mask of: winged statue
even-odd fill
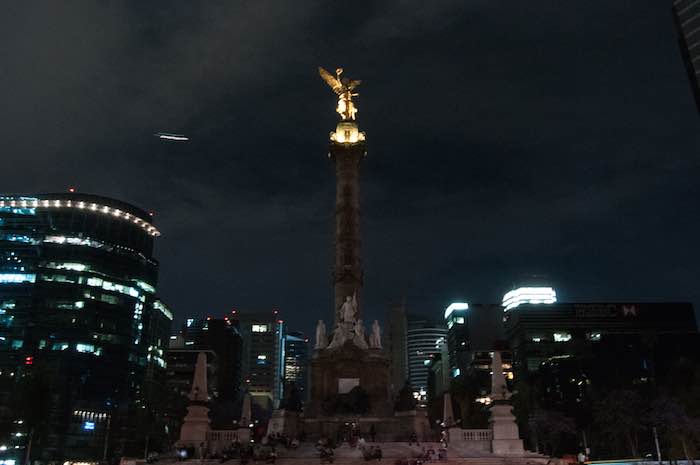
[[[335,72],[335,76],[323,68],[319,66],[319,73],[321,77],[331,88],[338,96],[338,104],[336,110],[343,121],[356,120],[357,109],[352,100],[353,97],[357,97],[359,94],[353,91],[361,84],[361,80],[353,80],[341,76],[343,72],[343,68],[337,68]]]

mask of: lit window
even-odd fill
[[[155,293],[155,289],[153,286],[148,283],[147,283],[143,281],[137,280],[135,281],[138,287],[149,293]]]
[[[263,324],[253,324],[252,327],[252,332],[261,333],[269,332],[268,331],[268,326]]]
[[[94,353],[95,351],[95,346],[91,344],[85,344],[79,343],[77,344],[76,345],[76,351],[83,353]]]
[[[543,341],[543,338],[538,336],[533,336],[531,339],[532,342],[534,342],[538,343]]]
[[[459,368],[456,368],[452,369],[452,377],[456,377],[460,375],[461,373],[461,369]]]
[[[36,281],[36,275],[31,273],[0,273],[0,284],[11,283],[26,283],[24,282],[33,283]]]
[[[19,349],[23,347],[23,340],[13,340],[11,344],[11,348],[14,349]]]
[[[80,263],[68,262],[48,262],[43,265],[44,268],[48,268],[52,269],[63,270],[75,271],[82,272],[87,270],[88,266],[84,264]]]
[[[570,341],[572,337],[570,333],[564,332],[558,332],[553,334],[554,340],[556,342],[565,342]]]
[[[119,304],[119,299],[115,296],[107,294],[102,293],[101,295],[100,293],[100,301],[106,303],[110,304],[115,305]]]
[[[69,344],[65,342],[60,342],[56,343],[53,343],[51,347],[51,350],[57,351],[61,351],[66,350],[69,348]]]
[[[454,318],[456,319],[454,319],[457,324],[464,324],[465,322],[465,318],[461,316],[457,317]]]
[[[173,319],[173,315],[172,313],[162,301],[158,300],[157,300],[153,302],[153,307],[158,310],[168,319],[172,321]]]
[[[591,332],[587,334],[587,336],[588,340],[593,341],[600,341],[601,339],[601,333],[599,332]]]

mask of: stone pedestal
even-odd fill
[[[239,441],[243,444],[250,442],[251,438],[251,430],[249,426],[247,425],[239,427],[236,431],[238,436]]]
[[[210,420],[208,416],[209,408],[203,405],[190,405],[187,409],[188,411],[181,426],[180,437],[177,445],[184,447],[193,446],[196,450],[202,443],[206,443],[207,439],[207,435],[210,430]]]
[[[395,415],[398,420],[398,426],[397,435],[400,440],[405,440],[405,438],[410,438],[412,434],[415,434],[417,439],[422,442],[430,440],[431,436],[431,430],[428,415],[426,410],[421,408],[415,410],[396,412]]]
[[[393,416],[393,408],[390,391],[389,366],[389,360],[381,349],[361,349],[350,341],[346,341],[342,346],[334,349],[315,350],[311,363],[311,379],[310,400],[305,411],[305,416],[311,418],[322,416],[333,416],[339,414],[352,414],[360,412],[338,412],[333,410],[332,405],[338,398],[339,394],[346,394],[355,386],[359,386],[367,395],[369,403],[369,411],[364,415],[375,417],[382,417]]]
[[[267,433],[269,435],[276,434],[278,433],[288,437],[297,437],[300,430],[299,425],[299,412],[286,410],[287,409],[277,409],[273,411],[272,416],[268,424]]]
[[[519,430],[512,411],[512,405],[502,400],[501,402],[495,403],[491,406],[489,424],[492,431],[492,453],[499,455],[518,455],[522,456],[524,453],[523,441],[519,438]]]
[[[207,368],[207,358],[205,352],[200,352],[197,357],[193,379],[189,398],[191,403],[187,408],[187,413],[184,419],[181,427],[179,445],[184,447],[191,446],[198,450],[201,444],[207,442],[207,435],[210,430],[210,420],[208,416],[209,409],[206,405],[208,401]]]

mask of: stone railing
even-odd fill
[[[207,434],[207,440],[217,442],[230,443],[239,438],[238,430],[210,430]]]
[[[469,442],[474,441],[492,441],[492,431],[489,429],[460,429],[454,428],[450,430],[450,439],[453,440]],[[453,437],[456,433],[457,437]]]

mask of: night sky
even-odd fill
[[[0,13],[0,138],[2,142],[2,192],[63,192],[68,188],[118,198],[155,212],[155,222],[164,235],[157,239],[156,256],[161,262],[159,293],[175,311],[178,323],[187,315],[221,315],[226,311],[279,309],[292,328],[309,332],[317,318],[332,319],[332,291],[334,171],[327,154],[328,133],[336,126],[335,97],[317,75],[317,66],[344,67],[348,76],[363,80],[358,101],[360,127],[367,133],[369,155],[362,166],[363,252],[365,269],[364,318],[382,317],[388,303],[405,297],[409,312],[441,314],[450,301],[499,302],[504,292],[527,275],[545,275],[556,288],[562,301],[691,301],[700,308],[700,218],[700,122],[680,56],[668,0],[531,0],[409,0],[341,2],[273,0],[244,2],[5,2]],[[188,143],[162,141],[152,135],[159,131],[187,134]]]

